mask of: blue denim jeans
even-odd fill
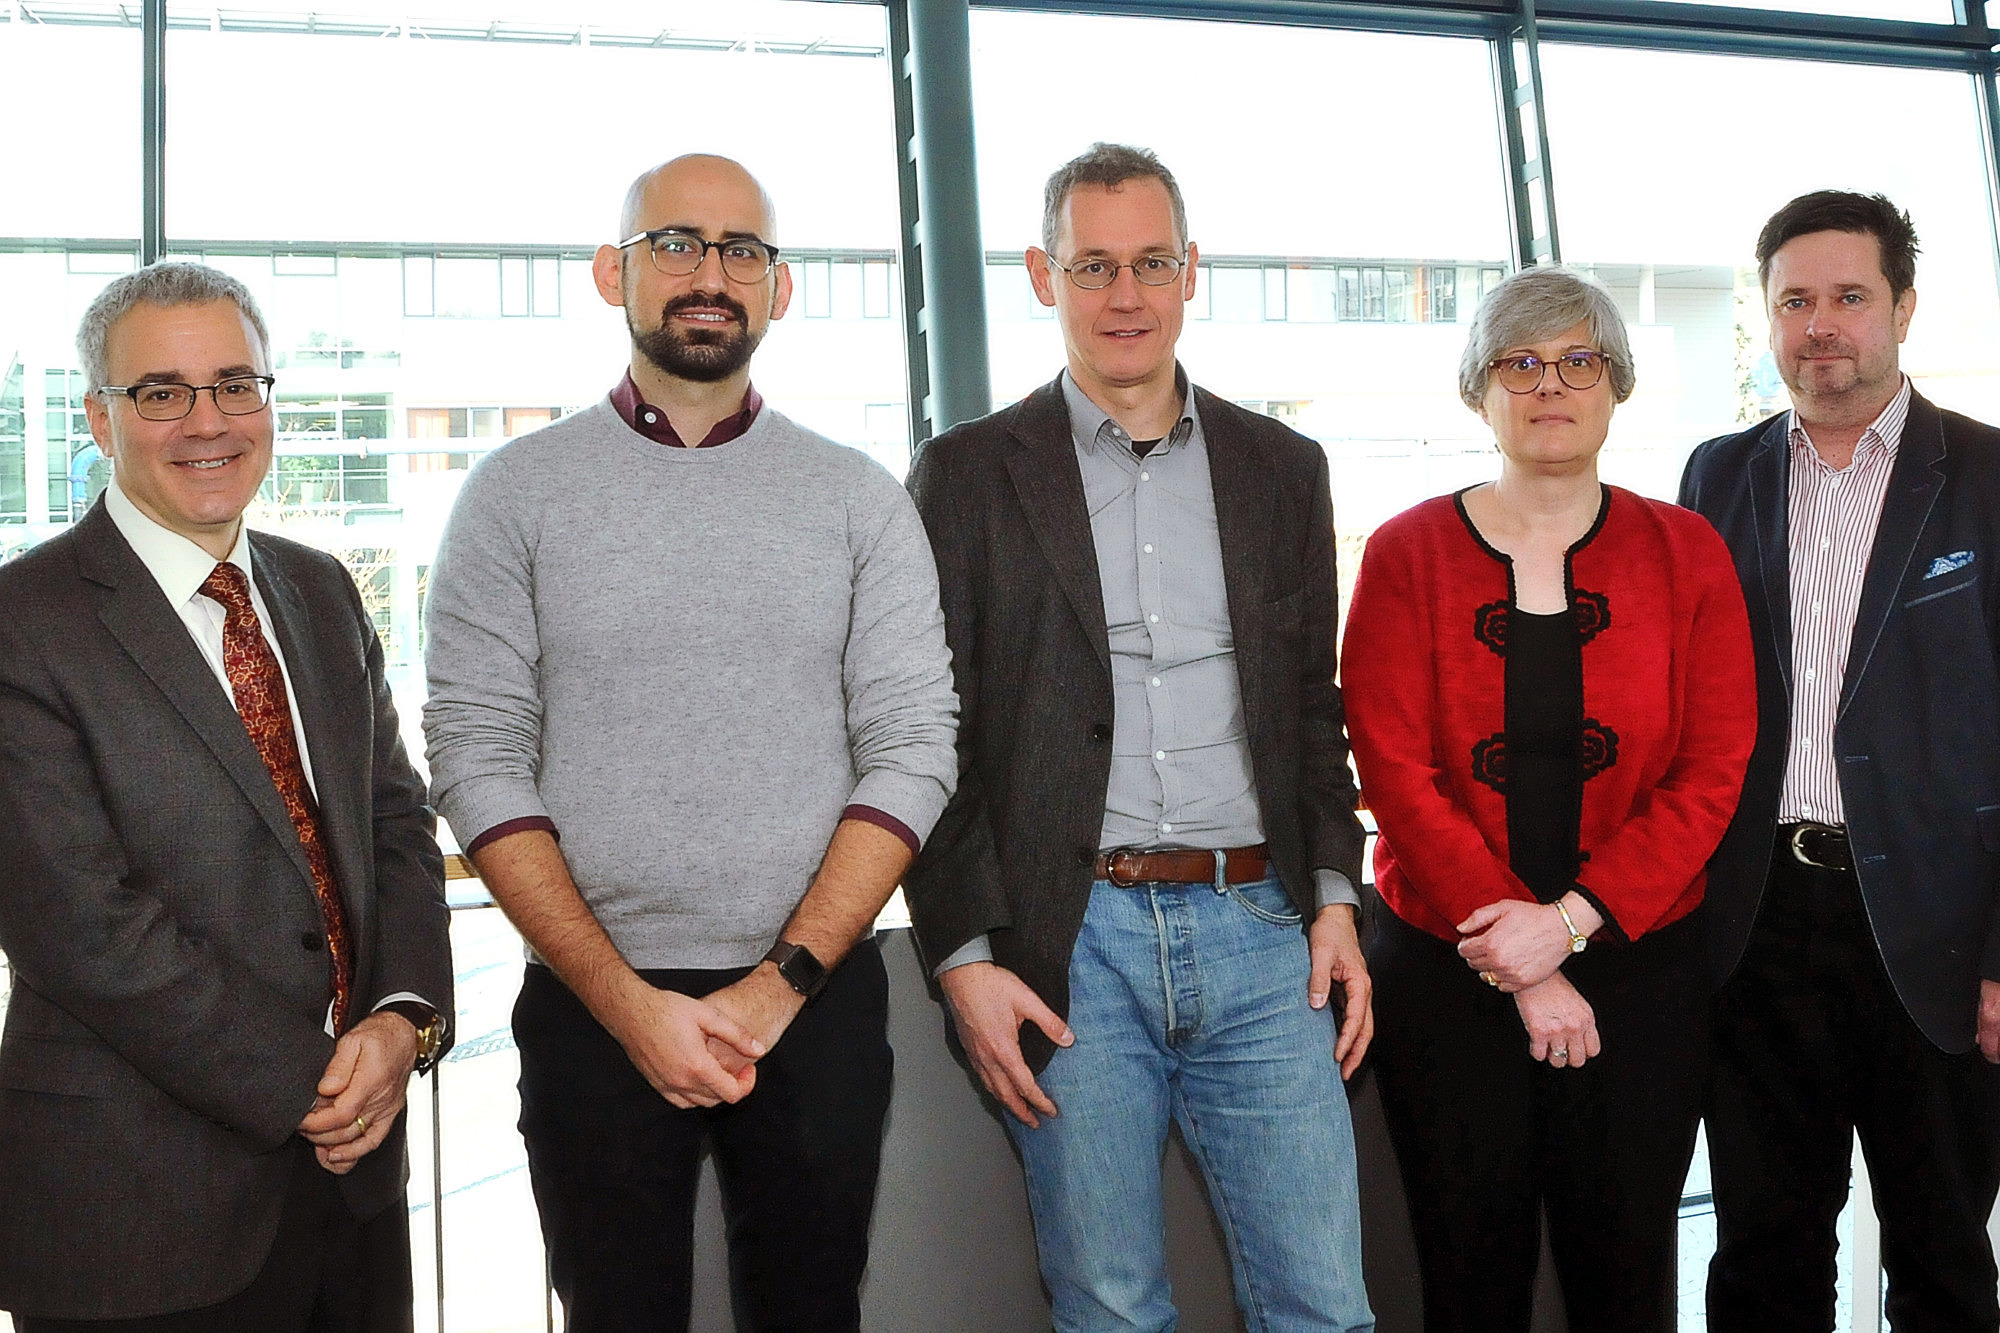
[[[1236,1299],[1250,1333],[1373,1329],[1361,1268],[1356,1166],[1350,1116],[1333,1049],[1333,1011],[1307,1007],[1308,950],[1298,915],[1278,879],[1218,890],[1209,885],[1095,883],[1070,969],[1073,1047],[1058,1050],[1038,1081],[1061,1111],[1034,1130],[1006,1117],[1023,1159],[1041,1264],[1059,1333],[1102,1330],[1172,1330],[1177,1318],[1166,1273],[1160,1165],[1170,1115],[1199,1162],[1229,1249]]]

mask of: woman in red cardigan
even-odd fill
[[[1571,1329],[1663,1333],[1674,1327],[1676,1211],[1695,1137],[1706,1057],[1707,990],[1698,919],[1706,863],[1735,808],[1755,731],[1756,694],[1746,613],[1728,550],[1703,517],[1599,483],[1596,464],[1615,405],[1630,396],[1635,376],[1622,318],[1604,289],[1566,269],[1534,268],[1509,277],[1481,305],[1460,370],[1460,395],[1492,428],[1502,457],[1499,479],[1413,507],[1369,539],[1349,613],[1341,674],[1363,796],[1379,823],[1375,878],[1387,908],[1371,957],[1377,1019],[1374,1059],[1414,1223],[1429,1330],[1527,1331],[1544,1208]]]

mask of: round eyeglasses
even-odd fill
[[[1531,353],[1514,354],[1488,363],[1487,369],[1494,373],[1505,390],[1518,396],[1539,391],[1549,367],[1553,366],[1561,383],[1573,390],[1586,390],[1598,384],[1612,358],[1596,350],[1575,350],[1548,362]]]
[[[1063,271],[1074,285],[1085,290],[1100,290],[1113,285],[1121,269],[1130,268],[1137,281],[1148,286],[1162,287],[1170,285],[1176,280],[1185,264],[1185,252],[1179,256],[1162,253],[1144,255],[1129,264],[1118,264],[1102,258],[1081,259],[1073,265],[1064,265],[1049,255],[1048,261],[1052,266]]]
[[[174,381],[153,382],[135,386],[100,386],[104,394],[121,393],[130,398],[140,418],[156,421],[174,421],[190,416],[200,392],[210,392],[218,412],[232,416],[246,416],[258,412],[268,403],[274,376],[233,376],[212,384],[196,386]]]
[[[730,237],[716,242],[684,230],[669,228],[640,232],[618,243],[619,249],[645,242],[654,267],[665,275],[679,277],[692,275],[700,268],[710,249],[718,252],[724,275],[733,282],[748,284],[758,282],[771,271],[778,259],[779,249],[754,237]]]

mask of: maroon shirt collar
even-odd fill
[[[686,447],[684,442],[670,423],[666,411],[645,403],[628,369],[618,386],[611,391],[610,402],[625,424],[654,442],[675,447]],[[749,430],[762,408],[764,400],[752,385],[747,391],[740,412],[716,423],[707,435],[696,447],[705,448],[717,446],[739,438]]]

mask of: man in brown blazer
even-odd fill
[[[23,1333],[99,1329],[138,1333],[375,1333],[412,1324],[402,1109],[411,1069],[440,1055],[453,994],[441,865],[423,785],[404,755],[378,640],[351,578],[332,556],[244,528],[242,514],[270,466],[274,430],[268,336],[248,292],[230,277],[194,264],[148,267],[111,284],[86,313],[78,339],[94,436],[116,467],[112,487],[75,527],[0,570],[0,942],[15,977],[0,1048],[0,1303]]]

